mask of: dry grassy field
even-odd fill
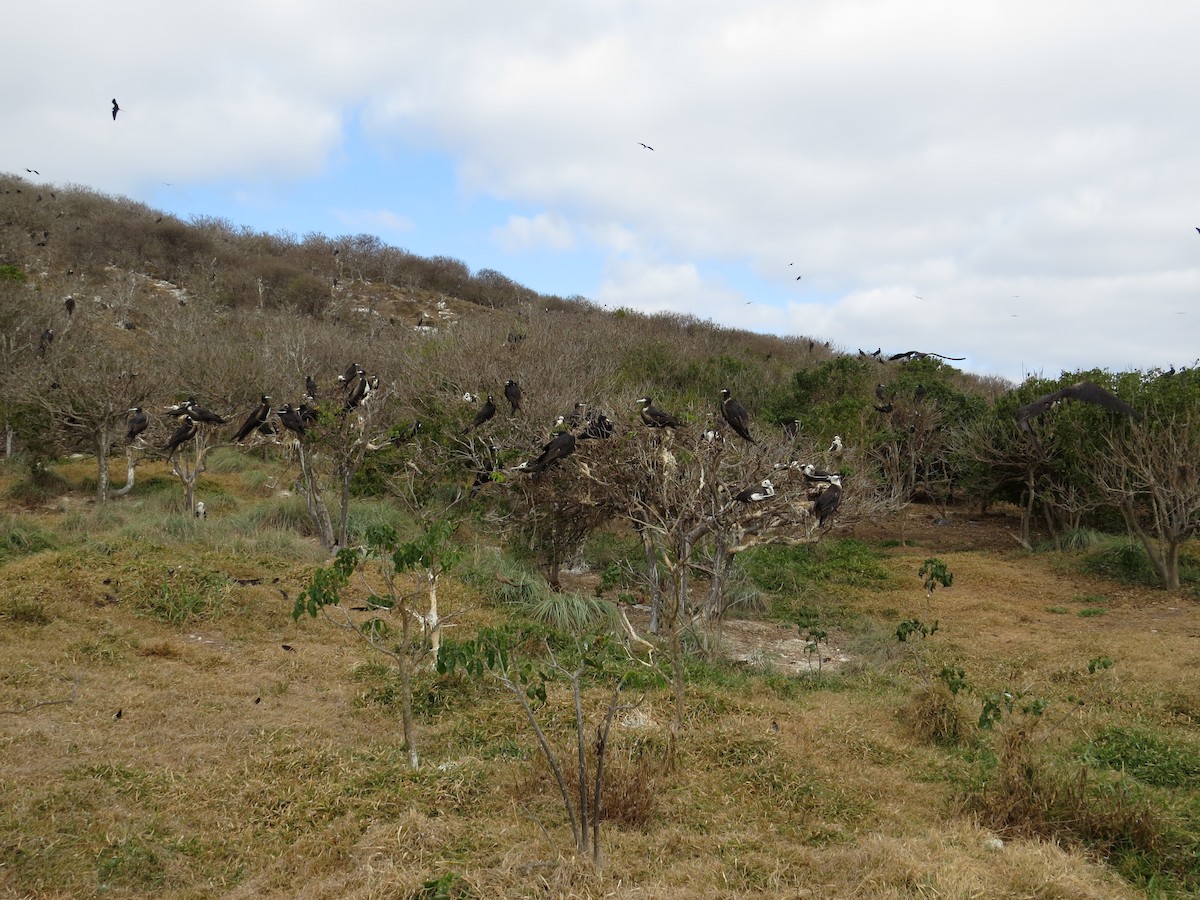
[[[65,484],[53,497],[5,501],[0,567],[0,895],[15,897],[234,897],[379,898],[1127,897],[1200,893],[1200,603],[1192,592],[1173,594],[1094,573],[1086,550],[1029,554],[1012,541],[1007,516],[958,510],[944,527],[910,507],[901,544],[896,521],[826,537],[785,588],[755,590],[756,601],[725,627],[729,657],[692,664],[675,766],[664,765],[672,702],[668,684],[645,681],[627,692],[643,704],[619,717],[610,746],[610,799],[600,870],[575,859],[562,807],[520,708],[496,685],[420,672],[415,689],[422,767],[407,767],[394,676],[355,636],[322,618],[292,620],[293,600],[324,555],[301,528],[302,508],[279,492],[268,465],[222,463],[218,454],[204,482],[207,521],[183,518],[169,473],[148,465],[134,494],[99,508],[89,500],[87,461],[58,468]],[[442,589],[454,637],[508,617],[467,574],[485,550],[472,548]],[[570,717],[568,689],[554,686],[540,716],[565,747]],[[943,560],[955,579],[928,599],[917,569],[931,556]],[[799,557],[782,553],[747,561],[747,572],[764,584]],[[897,641],[897,624],[910,618],[940,625],[928,638]],[[594,719],[604,698],[600,689],[585,691],[586,713]],[[816,622],[829,636],[812,648],[802,638]],[[595,568],[575,574],[576,586],[596,588]],[[998,716],[992,728],[977,727],[990,699]]]

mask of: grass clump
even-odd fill
[[[747,574],[759,589],[778,594],[800,594],[814,582],[826,586],[878,590],[888,587],[892,576],[881,563],[883,555],[878,549],[854,538],[813,544],[792,546],[760,546],[741,554],[740,558]]]
[[[39,524],[20,517],[9,515],[0,522],[0,562],[16,557],[31,554],[55,547],[57,542],[54,533],[44,528]]]
[[[923,742],[949,747],[961,746],[969,742],[976,733],[973,718],[957,695],[941,680],[920,688],[900,711],[900,720],[914,737]]]
[[[1112,727],[1101,732],[1084,746],[1082,756],[1090,764],[1121,771],[1147,785],[1166,788],[1200,788],[1200,747],[1184,743],[1172,743],[1151,732],[1134,728]]]

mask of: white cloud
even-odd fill
[[[594,298],[599,302],[687,312],[733,325],[805,333],[853,348],[928,349],[968,358],[971,367],[1019,378],[1024,368],[1187,364],[1200,352],[1200,313],[1190,309],[1200,283],[1200,169],[1193,158],[1200,141],[1200,80],[1193,76],[1200,7],[1182,0],[986,4],[920,0],[901,5],[881,0],[748,0],[744,3],[588,0],[567,4],[343,4],[335,14],[313,0],[278,6],[221,1],[189,8],[116,0],[103,8],[78,5],[65,17],[32,3],[14,9],[9,26],[14,34],[54,34],[53,42],[19,41],[0,59],[0,77],[23,87],[7,101],[0,168],[37,167],[48,177],[123,193],[163,181],[239,181],[252,197],[267,183],[318,177],[346,147],[345,123],[361,120],[372,141],[446,155],[458,177],[458,195],[440,199],[449,208],[477,196],[497,206],[491,236],[506,250],[553,256],[581,244],[606,256]],[[330,222],[361,230],[420,231],[399,214],[334,209]],[[758,274],[764,296],[750,298],[709,274],[733,265]],[[785,294],[789,261],[803,270],[804,282]],[[797,296],[792,306],[771,310],[765,296]],[[116,127],[107,117],[114,94],[125,108]],[[387,197],[389,207],[408,210],[407,198]]]
[[[364,209],[352,210],[343,210],[335,209],[330,211],[334,218],[344,227],[356,233],[369,233],[384,237],[395,236],[412,230],[414,226],[410,220],[389,210],[368,210]]]
[[[572,226],[562,216],[540,213],[532,217],[513,215],[509,217],[505,225],[495,228],[492,233],[494,240],[504,249],[509,252],[525,251],[542,248],[558,251],[572,250],[576,244]]]

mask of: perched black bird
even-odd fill
[[[135,407],[129,410],[129,416],[127,420],[127,442],[133,442],[137,436],[147,429],[149,422],[148,414],[140,407]]]
[[[296,414],[302,424],[305,428],[310,427],[318,422],[319,414],[319,409],[302,403],[296,410]]]
[[[874,407],[875,411],[886,414],[893,412],[894,406],[890,401],[882,405],[875,405]]]
[[[814,502],[813,513],[818,516],[818,527],[824,527],[838,509],[841,501],[842,494],[841,477],[833,474],[829,479],[829,485]]]
[[[196,422],[192,419],[190,415],[185,415],[183,422],[175,432],[162,450],[167,453],[167,458],[170,459],[181,445],[194,438],[198,430]]]
[[[648,396],[638,400],[642,405],[640,416],[646,426],[660,428],[673,428],[682,427],[683,423],[673,416],[660,410],[653,406],[652,398]]]
[[[359,365],[355,362],[350,364],[344,373],[338,376],[338,381],[347,387],[356,377],[362,375],[363,371]]]
[[[280,422],[286,429],[300,436],[304,435],[306,431],[306,427],[299,414],[289,403],[284,406],[279,408],[277,412]]]
[[[306,375],[305,381],[306,399],[312,402],[316,402],[317,398],[317,392],[318,388],[315,380],[312,375]]]
[[[469,497],[474,497],[481,489],[495,480],[495,474],[501,471],[498,455],[500,449],[489,439],[483,445],[483,452],[480,456],[473,458],[474,468],[474,479],[469,491]]]
[[[566,417],[566,421],[573,429],[582,425],[587,418],[586,413],[586,407],[584,403],[580,402],[576,402],[570,415]]]
[[[799,419],[794,419],[783,424],[783,430],[786,437],[794,441],[798,435],[801,423]]]
[[[522,390],[519,384],[515,380],[509,379],[504,386],[504,396],[511,406],[511,414],[515,414],[522,409]]]
[[[120,110],[117,100],[114,97],[112,100],[112,118],[115,123],[117,115]]]
[[[885,387],[882,383],[878,383],[875,387],[875,394],[877,398],[881,403],[887,403],[887,398],[885,394]]]
[[[536,474],[545,471],[548,467],[573,453],[576,448],[576,438],[569,430],[556,435],[548,442],[537,459],[526,463],[521,467],[522,471]]]
[[[165,410],[165,414],[171,417],[180,418],[189,413],[190,409],[196,402],[194,398],[189,397],[187,400],[169,407]]]
[[[918,384],[914,391],[914,401],[920,403],[926,395],[926,389],[923,384]]]
[[[395,434],[387,440],[392,446],[398,446],[414,439],[423,427],[422,423],[418,420],[413,422],[406,426],[396,429]]]
[[[353,381],[353,386],[348,390],[345,406],[345,410],[353,410],[362,404],[366,399],[373,387],[371,380],[360,369],[360,373],[357,379]]]
[[[775,488],[770,480],[766,479],[759,485],[748,488],[735,495],[734,499],[741,502],[761,502],[775,496]]]
[[[43,358],[54,339],[54,332],[52,328],[47,328],[42,333],[39,340],[38,356]]]
[[[756,443],[749,431],[749,414],[739,401],[733,398],[728,388],[723,388],[720,393],[722,397],[721,410],[723,418],[738,435],[752,444]]]
[[[589,415],[585,427],[578,440],[597,439],[608,439],[614,432],[614,428],[611,422],[602,411],[594,415]]]
[[[194,400],[188,401],[187,414],[196,421],[203,424],[223,425],[228,423],[228,420],[222,417],[213,411],[207,408],[199,406]]]
[[[69,319],[72,317],[76,307],[76,302],[73,296],[68,296],[63,302]]]
[[[484,404],[479,410],[470,424],[463,431],[463,435],[481,426],[494,417],[496,409],[492,396],[488,393]]]
[[[270,399],[269,395],[262,395],[259,406],[250,413],[233,438],[235,443],[240,443],[254,431],[265,423],[271,411]]]

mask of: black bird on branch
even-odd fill
[[[721,410],[723,418],[740,437],[752,444],[756,443],[749,431],[749,414],[739,401],[733,398],[728,388],[722,388],[721,393],[722,398]]]
[[[587,423],[578,440],[594,439],[608,439],[614,432],[614,427],[612,423],[602,411],[594,414],[588,413]]]
[[[288,430],[302,437],[306,431],[306,427],[299,413],[289,404],[287,404],[277,410],[280,423]]]
[[[129,410],[129,416],[127,420],[127,442],[132,443],[134,439],[148,428],[149,422],[148,414],[140,407],[135,407]]]
[[[183,444],[195,437],[198,430],[197,424],[189,415],[185,415],[183,422],[162,449],[167,455],[168,461],[172,458],[176,450]]]
[[[523,395],[521,387],[515,380],[509,379],[504,386],[504,395],[511,407],[511,414],[515,414],[522,409],[522,399]]]
[[[312,375],[306,375],[305,380],[306,399],[310,402],[316,402],[318,397],[318,387],[316,382]]]
[[[493,418],[496,412],[496,407],[492,397],[489,393],[485,402],[476,414],[472,422],[461,432],[465,434],[481,426]]]
[[[269,395],[262,395],[259,406],[251,412],[233,438],[235,443],[240,443],[254,431],[258,429],[267,419],[271,411],[270,399]]]
[[[646,426],[658,428],[674,428],[683,427],[683,423],[673,416],[653,406],[652,398],[648,396],[637,400],[642,406],[640,417]]]
[[[198,423],[206,424],[221,425],[227,424],[228,420],[211,410],[207,408],[199,406],[194,400],[189,400],[186,411],[187,414]]]
[[[543,472],[550,466],[572,454],[576,448],[576,437],[569,431],[565,431],[556,435],[544,446],[540,455],[535,460],[525,463],[520,467],[521,471],[537,474]]]

